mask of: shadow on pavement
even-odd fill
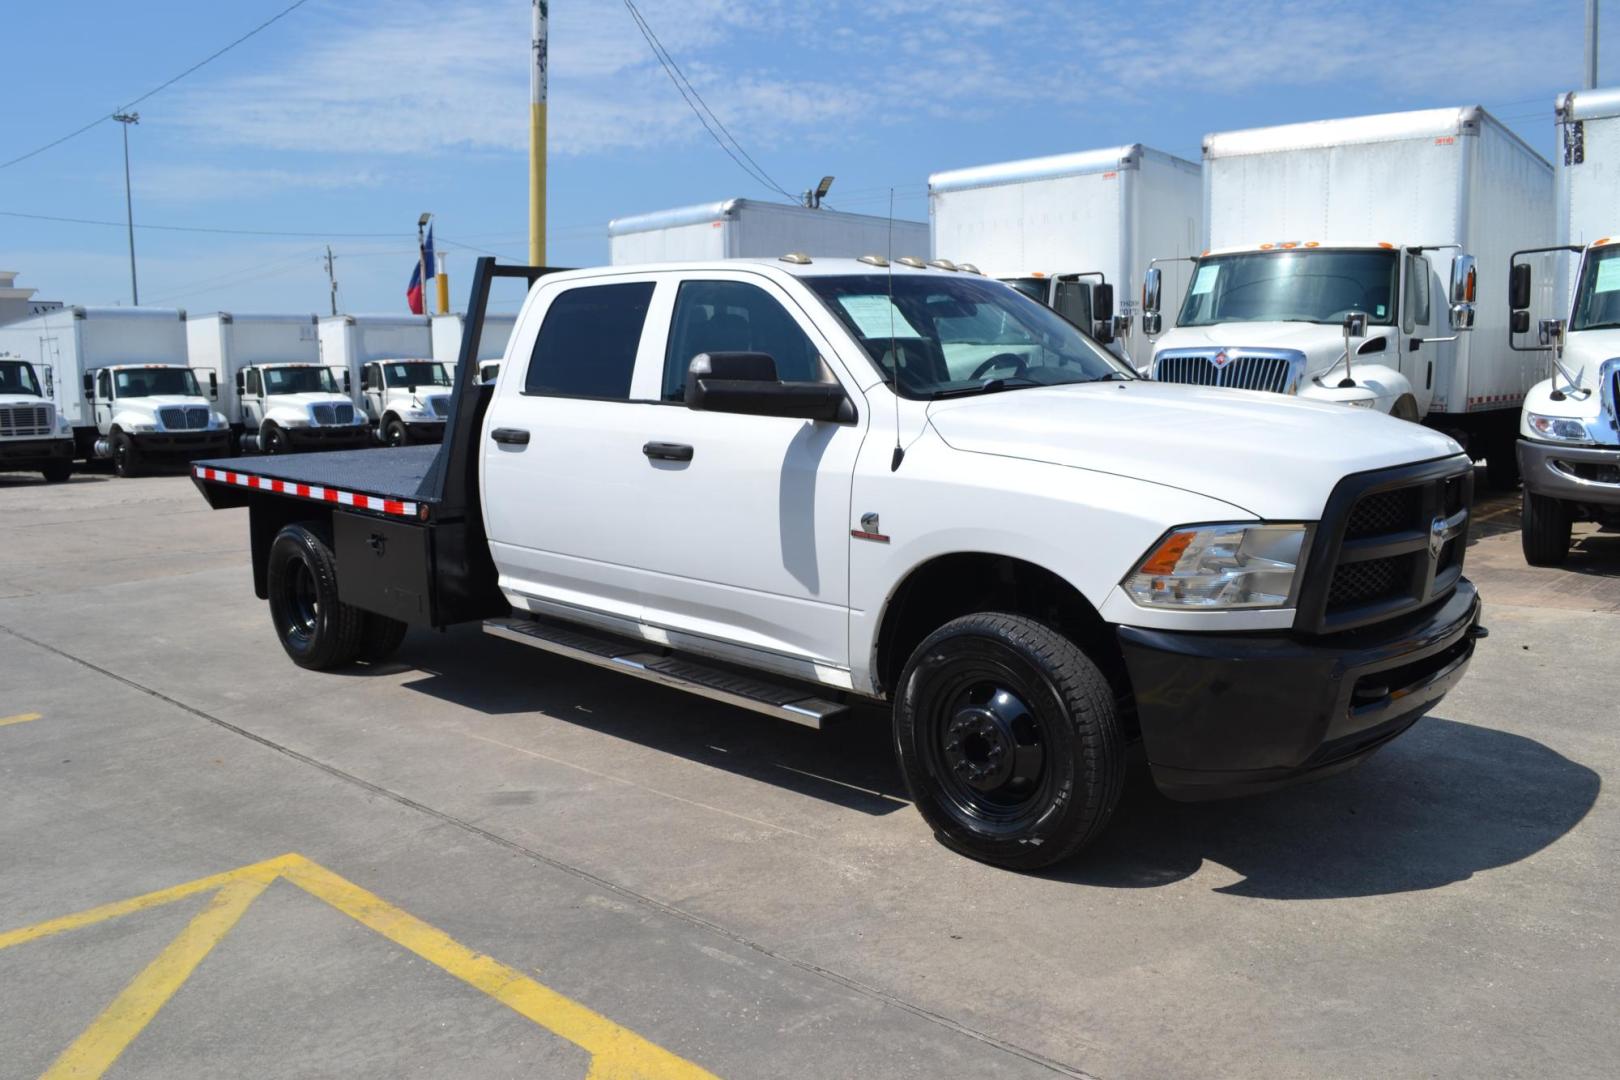
[[[1321,899],[1378,895],[1440,887],[1527,858],[1554,843],[1578,824],[1595,802],[1602,783],[1597,773],[1530,738],[1429,716],[1357,769],[1325,780],[1243,800],[1184,805],[1160,797],[1144,775],[1130,789],[1109,831],[1095,847],[1052,874],[1055,879],[1102,887],[1155,887],[1181,881],[1212,861],[1242,875],[1244,880],[1216,890],[1233,895],[1274,899]]]

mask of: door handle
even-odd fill
[[[491,433],[492,440],[498,444],[525,446],[530,442],[530,432],[524,429],[508,428],[496,428]]]
[[[663,442],[646,442],[641,451],[650,459],[676,461],[691,461],[693,457],[693,447],[689,445]]]

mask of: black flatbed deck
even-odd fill
[[[221,485],[413,517],[426,517],[426,511],[439,502],[442,489],[439,474],[442,445],[299,453],[261,457],[210,459],[193,463],[193,478],[207,495],[209,485]]]

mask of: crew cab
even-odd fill
[[[1004,284],[970,274],[792,254],[782,258],[552,272],[479,260],[443,445],[196,464],[195,482],[213,507],[247,507],[255,586],[292,661],[322,670],[392,654],[409,627],[478,622],[492,635],[813,727],[836,721],[858,700],[890,704],[899,763],[918,810],[946,846],[1014,869],[1044,866],[1076,853],[1105,829],[1120,799],[1129,743],[1139,741],[1158,788],[1185,800],[1254,792],[1351,767],[1406,730],[1462,678],[1479,636],[1480,600],[1463,571],[1472,477],[1470,461],[1447,435],[1377,414],[1280,396],[1145,382],[1068,321]],[[530,287],[494,385],[480,383],[473,361],[492,278],[526,278]]]
[[[0,355],[0,470],[39,471],[47,482],[60,483],[71,476],[75,445],[71,426],[65,417],[60,417],[54,404],[31,364],[17,356]]]

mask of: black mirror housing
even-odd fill
[[[1511,267],[1509,307],[1514,313],[1527,312],[1531,304],[1532,282],[1532,267],[1527,263],[1516,263]],[[1516,329],[1515,333],[1521,333],[1526,331]],[[1524,330],[1528,330],[1528,321]]]
[[[775,359],[768,354],[751,352],[716,352],[698,354],[688,366],[684,402],[689,409],[839,422],[849,422],[855,419],[854,407],[840,385],[832,382],[778,380]]]
[[[94,382],[94,376],[88,373],[83,375],[82,381],[84,393],[88,396],[93,398],[95,393]]]
[[[1107,283],[1100,283],[1092,287],[1092,314],[1094,319],[1100,323],[1106,322],[1111,324],[1114,313],[1114,286]]]
[[[1523,309],[1516,309],[1511,311],[1511,317],[1510,332],[1515,335],[1527,334],[1530,330],[1530,311]]]

